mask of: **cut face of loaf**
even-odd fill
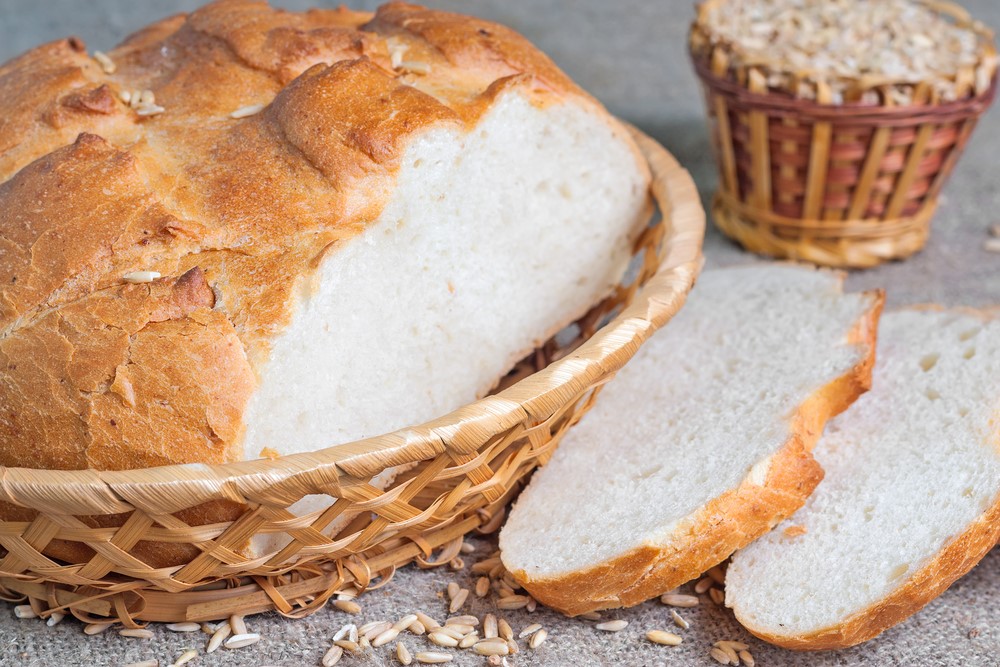
[[[907,310],[888,314],[882,319],[872,391],[831,424],[814,451],[827,476],[805,506],[782,526],[735,555],[727,573],[726,601],[747,629],[764,639],[793,649],[826,649],[850,646],[871,638],[913,614],[971,568],[1000,540],[1000,437],[996,426],[1000,407],[1000,323],[968,313]]]
[[[548,464],[536,473],[514,507],[500,535],[501,556],[508,571],[540,601],[568,614],[637,604],[696,577],[798,509],[823,475],[809,453],[827,418],[846,408],[869,385],[876,325],[882,302],[880,294],[843,294],[840,274],[777,265],[705,271],[682,312],[654,337],[604,390],[598,403],[566,437]]]
[[[77,39],[48,44],[0,67],[0,387],[0,466],[118,469],[177,463],[214,463],[315,450],[430,420],[485,395],[518,359],[590,308],[620,282],[650,210],[648,169],[624,128],[528,42],[504,26],[402,3],[389,3],[373,15],[340,9],[290,13],[247,0],[227,0],[150,26],[110,52],[111,67],[90,58]],[[198,525],[232,518],[197,509],[183,520]],[[163,551],[141,557],[158,564],[188,557]],[[30,511],[2,506],[5,517],[30,520]],[[163,277],[149,283],[125,284],[129,274]],[[311,498],[296,510],[320,508]]]

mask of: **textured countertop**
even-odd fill
[[[669,148],[690,169],[706,199],[716,183],[698,90],[685,55],[684,36],[692,11],[692,0],[544,0],[430,0],[425,4],[474,13],[503,22],[525,33],[614,112],[638,125]],[[505,613],[516,632],[533,621],[545,625],[551,638],[537,651],[523,651],[511,660],[511,665],[714,665],[707,653],[713,641],[738,638],[749,643],[757,665],[912,665],[929,666],[1000,665],[1000,550],[995,550],[978,567],[920,613],[871,642],[847,651],[819,654],[798,654],[771,647],[745,634],[728,612],[703,599],[701,606],[682,612],[692,624],[679,648],[656,647],[642,639],[647,629],[670,628],[669,611],[656,601],[606,616],[627,619],[631,625],[617,634],[597,632],[588,622],[569,620],[547,610]],[[994,107],[981,124],[945,195],[928,249],[909,261],[851,275],[851,288],[886,287],[890,306],[926,302],[978,306],[1000,303],[1000,256],[981,249],[990,225],[1000,222],[1000,181],[995,167],[1000,150],[1000,111]],[[0,0],[0,61],[35,45],[71,34],[82,36],[91,49],[104,49],[153,19],[200,5],[192,0],[133,2],[125,0]],[[156,628],[153,640],[122,639],[114,632],[86,638],[75,620],[50,628],[36,620],[16,620],[9,606],[0,605],[0,665],[118,665],[156,657],[167,666],[189,646],[204,651],[205,635],[183,635]],[[305,620],[288,621],[272,614],[248,620],[249,628],[264,635],[257,646],[200,656],[192,665],[318,665],[334,632],[349,620],[345,614],[328,608]],[[469,587],[474,583],[467,571],[419,571],[412,567],[401,570],[387,587],[363,596],[361,621],[393,619],[418,609],[442,620],[446,611],[441,593],[452,578]],[[710,229],[705,249],[710,267],[754,260]],[[989,25],[1000,26],[1000,4],[994,0],[966,0],[965,5]],[[344,657],[340,665],[396,665],[386,648],[359,658]],[[486,660],[463,650],[451,665],[484,665]],[[493,610],[489,604],[474,599],[467,608],[480,615]],[[479,553],[466,558],[467,564],[487,555],[493,544],[483,539]],[[324,2],[286,1],[274,3],[297,9]],[[425,642],[405,639],[411,651],[427,650]],[[371,8],[377,3],[354,1],[350,5]]]

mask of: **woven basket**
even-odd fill
[[[806,261],[829,266],[863,268],[912,255],[925,245],[940,193],[968,141],[979,117],[994,99],[997,77],[987,89],[976,94],[969,82],[969,93],[956,102],[940,103],[932,100],[928,84],[917,84],[911,106],[886,105],[886,82],[855,81],[857,96],[873,90],[884,104],[856,103],[830,104],[830,89],[818,84],[815,101],[768,89],[768,66],[733,67],[726,44],[710,45],[703,28],[697,21],[691,30],[691,56],[702,84],[720,171],[720,185],[713,201],[713,215],[718,228],[749,250],[769,256]],[[995,56],[991,33],[958,6],[943,2],[925,3],[981,36],[987,58]],[[701,5],[703,11],[726,0],[709,0]]]
[[[472,530],[495,531],[521,481],[549,456],[565,431],[588,410],[600,389],[656,329],[666,323],[682,305],[700,268],[705,216],[691,178],[664,149],[637,131],[632,131],[653,172],[652,190],[663,219],[648,227],[635,246],[638,278],[620,287],[579,322],[575,340],[559,335],[518,367],[498,393],[421,426],[308,454],[214,466],[193,465],[113,472],[0,469],[0,499],[38,511],[31,522],[0,521],[0,598],[28,601],[41,616],[66,611],[89,623],[115,619],[133,628],[144,621],[203,621],[273,610],[288,616],[302,616],[321,608],[334,593],[355,594],[385,583],[399,566],[414,561],[425,567],[445,564],[455,558],[464,535]],[[146,548],[164,543],[194,545],[196,556],[176,567],[154,569],[130,553],[141,540]],[[193,526],[176,517],[183,510],[220,499],[244,504],[241,516],[229,523]],[[68,564],[53,561],[42,553],[54,539],[82,543],[95,553],[88,561]],[[245,556],[242,549],[254,534],[285,532],[292,542],[280,551],[256,559]],[[298,518],[287,508],[306,494],[323,493],[338,499],[330,509]],[[383,491],[370,483],[384,468],[410,466]],[[354,517],[333,537],[325,530],[332,522]]]

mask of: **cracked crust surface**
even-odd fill
[[[242,416],[271,339],[289,323],[293,304],[326,251],[363,231],[389,199],[402,154],[411,139],[431,127],[474,125],[503,90],[513,87],[540,106],[572,97],[598,108],[525,39],[500,25],[402,3],[385,4],[375,15],[340,9],[290,13],[250,0],[223,0],[186,15],[169,18],[140,31],[109,53],[115,71],[107,74],[75,38],[41,46],[0,67],[0,381],[0,466],[109,469],[189,462],[221,462],[241,459]],[[142,117],[122,96],[149,89],[164,112]],[[165,277],[147,285],[123,285],[123,274],[151,270]],[[262,111],[235,119],[234,111],[260,105]]]

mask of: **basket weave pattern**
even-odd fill
[[[692,58],[703,87],[720,173],[720,185],[713,202],[713,217],[721,230],[752,252],[839,267],[870,267],[888,260],[906,258],[924,247],[942,189],[966,145],[979,118],[995,97],[996,79],[988,90],[948,103],[936,103],[929,99],[929,86],[918,84],[912,105],[896,107],[857,103],[834,105],[821,84],[816,101],[795,98],[788,93],[768,90],[765,71],[748,67],[734,73],[723,45],[709,51],[694,47],[696,26],[692,33]],[[956,9],[956,21],[968,16]]]
[[[549,457],[564,433],[589,410],[601,387],[683,303],[700,268],[704,218],[696,190],[687,173],[656,143],[635,131],[635,137],[653,172],[653,190],[663,221],[648,227],[635,246],[641,261],[638,279],[620,287],[579,322],[575,340],[551,340],[514,371],[497,393],[432,422],[395,433],[308,454],[214,466],[191,465],[115,472],[0,469],[0,500],[38,511],[32,522],[0,521],[0,599],[28,600],[39,616],[69,612],[86,622],[117,620],[132,628],[148,621],[204,621],[271,610],[296,617],[318,610],[337,592],[357,593],[387,583],[397,567],[414,561],[423,568],[446,564],[457,556],[463,535],[473,530],[490,531],[500,527],[505,507],[527,475]],[[242,504],[242,513],[232,522],[189,526],[176,513],[220,499]],[[145,545],[191,545],[193,557],[176,567],[153,568],[131,553],[140,541]],[[61,563],[43,554],[54,539],[84,544],[95,554],[85,562]],[[249,539],[263,533],[285,533],[291,541],[278,552],[252,558],[244,551]],[[337,501],[325,511],[295,517],[288,508],[306,494],[327,493]],[[383,491],[371,480],[389,467],[409,468]],[[97,527],[93,517],[117,516],[112,527]],[[333,523],[343,527],[330,536]]]

